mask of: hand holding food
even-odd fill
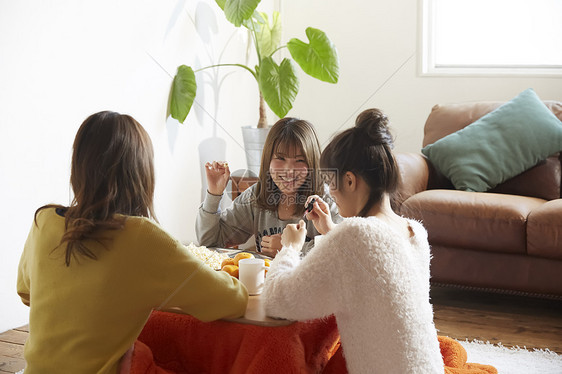
[[[309,196],[305,205],[307,208],[305,211],[305,215],[308,220],[312,221],[315,227],[319,233],[323,235],[328,233],[335,225],[332,220],[329,205],[318,196],[317,195]],[[310,204],[312,204],[310,209],[308,208]]]
[[[288,247],[292,247],[299,250],[301,249],[305,241],[306,235],[306,226],[304,221],[300,220],[299,224],[291,224],[287,225],[283,231],[281,241],[283,246]]]
[[[221,161],[213,161],[212,163],[208,162],[205,165],[205,169],[208,187],[208,192],[214,195],[222,195],[227,185],[230,178],[230,171],[227,162]]]

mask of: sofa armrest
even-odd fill
[[[427,160],[423,155],[414,153],[395,153],[397,163],[400,171],[401,179],[397,193],[394,198],[394,208],[399,212],[402,202],[409,198],[411,196],[427,189],[429,177],[429,169]]]

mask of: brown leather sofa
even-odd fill
[[[558,153],[549,157],[543,162],[487,192],[470,192],[455,190],[451,182],[436,170],[424,155],[413,153],[398,153],[403,183],[398,198],[397,210],[404,216],[418,219],[426,227],[433,256],[431,266],[432,283],[560,299],[562,295],[562,203],[561,194],[562,156]],[[425,123],[423,147],[449,134],[461,129],[500,106],[503,102],[478,102],[435,106]],[[562,121],[562,102],[545,101],[546,106]]]

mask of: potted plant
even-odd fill
[[[254,68],[238,63],[224,63],[208,66],[194,71],[190,66],[182,65],[178,67],[177,72],[173,80],[169,103],[169,113],[182,124],[188,115],[196,95],[197,87],[195,73],[203,70],[220,66],[233,66],[245,69],[254,77],[258,85],[259,93],[259,120],[257,124],[257,129],[266,129],[265,134],[267,134],[268,123],[265,104],[280,118],[284,117],[292,107],[299,89],[299,81],[293,59],[306,74],[325,82],[337,83],[339,72],[339,63],[336,48],[323,31],[310,27],[306,29],[306,34],[309,44],[293,37],[285,46],[280,46],[281,40],[281,29],[280,16],[278,12],[274,12],[270,21],[267,15],[256,10],[260,0],[216,0],[217,4],[223,11],[227,20],[233,23],[235,27],[244,27],[248,29],[257,55],[257,64]],[[292,58],[284,58],[278,65],[272,56],[284,47],[288,49]],[[246,143],[247,134],[244,127],[243,134]],[[258,163],[261,156],[261,148],[259,148]],[[265,135],[261,134],[257,136],[265,139]]]

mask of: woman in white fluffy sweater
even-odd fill
[[[344,357],[350,373],[443,374],[444,367],[433,319],[432,307],[429,301],[429,269],[430,253],[426,231],[420,223],[398,216],[391,208],[389,196],[396,190],[399,182],[399,170],[391,150],[392,138],[389,132],[387,117],[378,109],[369,109],[360,114],[354,127],[337,135],[322,153],[321,164],[325,171],[334,172],[329,190],[345,220],[336,226],[331,220],[329,206],[317,196],[308,197],[315,200],[312,211],[306,215],[324,237],[302,260],[300,253],[306,234],[304,220],[298,225],[288,225],[282,236],[283,248],[275,258],[267,275],[263,296],[268,315],[295,320],[306,320],[335,315],[340,333]]]

